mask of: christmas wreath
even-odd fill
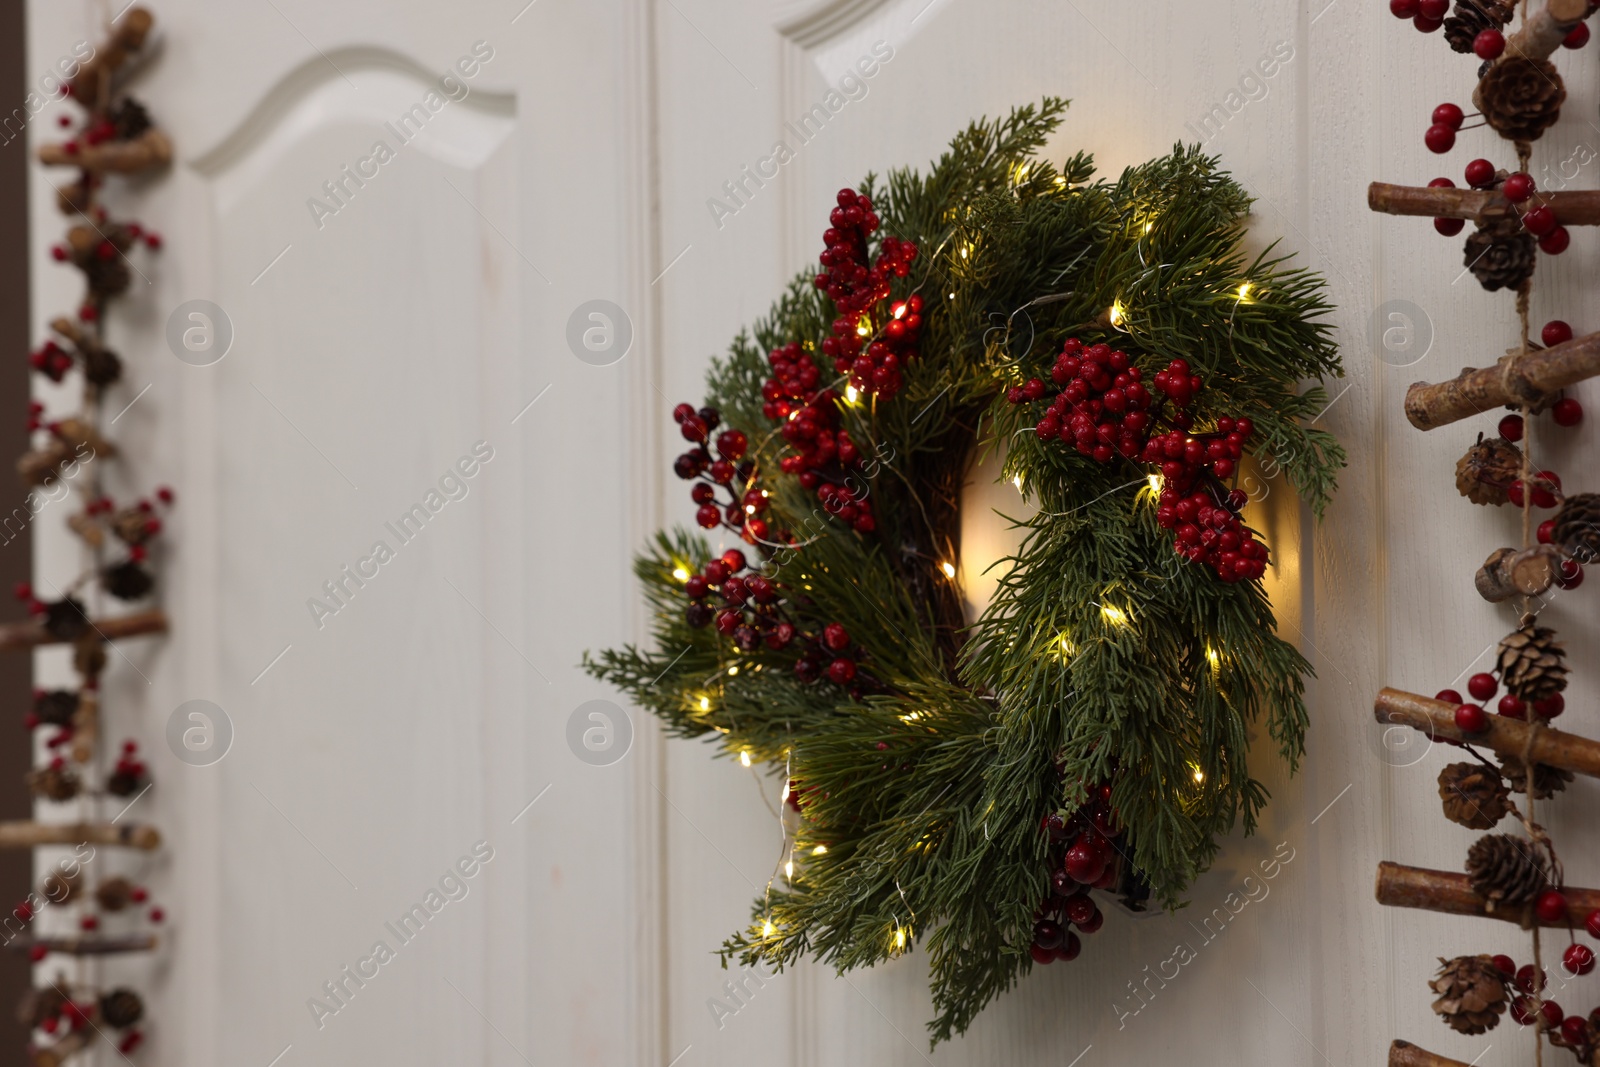
[[[1175,906],[1236,823],[1249,830],[1268,795],[1247,767],[1248,730],[1261,719],[1291,765],[1303,751],[1305,658],[1281,638],[1260,582],[1269,550],[1241,520],[1240,463],[1267,457],[1320,516],[1344,456],[1331,434],[1308,427],[1328,399],[1303,381],[1341,374],[1319,276],[1240,249],[1250,198],[1212,159],[1186,147],[1105,181],[1081,153],[1056,166],[1036,156],[1067,105],[1050,98],[963,131],[926,174],[902,169],[838,193],[817,275],[797,278],[771,311],[710,370],[708,405],[674,410],[689,448],[673,466],[692,486],[698,524],[737,546],[718,553],[695,533],[663,533],[635,567],[656,617],[653,647],[603,651],[584,666],[624,690],[682,737],[714,736],[723,755],[781,770],[788,847],[747,928],[723,944],[723,958],[780,967],[808,954],[844,970],[892,958],[922,941],[931,955],[935,1043],[965,1029],[980,1009],[1033,963],[1072,958],[1102,919],[1091,886],[1133,907]],[[962,486],[982,450],[1000,454],[1002,473],[1036,509],[986,611],[969,626],[957,582]]]

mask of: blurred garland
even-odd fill
[[[822,275],[796,279],[770,313],[713,365],[708,407],[674,412],[692,448],[674,466],[694,487],[700,525],[736,531],[748,547],[716,556],[700,536],[664,532],[635,565],[656,618],[654,647],[602,651],[584,666],[651,709],[679,737],[718,735],[723,755],[786,768],[786,852],[747,929],[726,941],[722,955],[780,967],[808,953],[843,970],[891,958],[923,939],[932,956],[933,1041],[947,1040],[1034,961],[1070,958],[1101,919],[1090,885],[1140,909],[1148,899],[1173,907],[1239,820],[1250,831],[1267,792],[1247,769],[1248,729],[1261,718],[1291,766],[1303,751],[1305,659],[1277,633],[1258,575],[1267,553],[1239,521],[1238,453],[1265,454],[1320,516],[1345,456],[1330,434],[1306,426],[1328,403],[1324,390],[1299,383],[1340,373],[1318,276],[1240,249],[1250,198],[1212,159],[1184,147],[1106,182],[1081,153],[1056,166],[1036,156],[1067,105],[1052,98],[965,130],[926,174],[901,169],[841,193],[826,236]],[[1026,534],[983,618],[966,626],[958,583],[961,488],[981,450],[1003,454],[1003,473],[1039,510],[1016,523]]]

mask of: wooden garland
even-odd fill
[[[156,828],[140,824],[84,823],[43,823],[31,821],[0,821],[0,848],[31,848],[50,845],[80,845],[119,846],[148,851],[160,848],[161,836]]]
[[[1498,603],[1520,596],[1540,596],[1553,585],[1558,575],[1561,561],[1561,552],[1551,545],[1538,545],[1528,549],[1502,548],[1492,553],[1475,577],[1475,587],[1482,597],[1492,603]]]
[[[121,616],[91,620],[91,632],[109,642],[130,637],[168,633],[169,622],[164,612],[157,607]],[[0,625],[0,651],[28,650],[36,647],[65,643],[60,637],[50,634],[39,622],[30,622]]]
[[[6,947],[31,953],[37,947],[49,953],[87,957],[92,956],[104,956],[153,951],[159,945],[159,939],[153,934],[112,937],[35,937],[15,938],[6,943]]]
[[[1497,190],[1405,186],[1379,182],[1369,184],[1368,206],[1374,212],[1405,216],[1458,218],[1481,224],[1518,216],[1522,213]],[[1530,207],[1537,204],[1548,205],[1564,225],[1600,225],[1600,189],[1579,191],[1536,192],[1526,204]]]
[[[1388,1067],[1473,1067],[1464,1062],[1435,1054],[1403,1040],[1395,1040],[1391,1045],[1388,1060]]]
[[[1488,369],[1466,368],[1454,379],[1438,384],[1416,383],[1408,388],[1404,407],[1408,419],[1417,429],[1428,430],[1507,405],[1541,406],[1555,392],[1600,374],[1600,331],[1543,349],[1533,350],[1519,357],[1504,356]]]
[[[1497,715],[1489,715],[1487,730],[1469,735],[1456,726],[1454,716],[1456,705],[1392,688],[1382,689],[1375,702],[1374,713],[1378,723],[1406,726],[1418,730],[1433,739],[1468,743],[1490,749],[1498,755],[1521,758],[1529,742],[1530,724],[1525,721]],[[1533,739],[1530,754],[1533,762],[1593,777],[1600,777],[1600,742],[1542,725]]]
[[[1541,920],[1529,909],[1498,908],[1490,910],[1488,901],[1473,890],[1467,874],[1413,867],[1383,860],[1378,867],[1375,896],[1378,903],[1387,906],[1425,910],[1448,914],[1491,918],[1526,926],[1535,923],[1544,927],[1565,929],[1570,926],[1581,930],[1588,914],[1600,907],[1600,890],[1562,886],[1568,907],[1566,914],[1554,921]]]
[[[39,161],[45,165],[77,167],[90,172],[131,174],[170,164],[174,147],[166,134],[152,128],[133,140],[108,142],[98,145],[50,144],[41,146],[38,152]]]

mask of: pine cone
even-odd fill
[[[64,766],[57,767],[52,765],[30,771],[26,776],[26,782],[33,795],[59,802],[71,800],[81,792],[81,780],[75,772]]]
[[[30,1029],[37,1029],[43,1026],[47,1020],[58,1017],[67,1002],[67,997],[53,985],[40,988],[30,989],[19,1004],[17,1015],[18,1021]]]
[[[91,347],[82,352],[85,377],[89,382],[101,386],[113,384],[121,377],[122,366],[120,358],[111,350],[95,347]]]
[[[1519,478],[1523,460],[1521,451],[1513,444],[1499,437],[1485,439],[1481,433],[1479,439],[1458,462],[1456,470],[1456,484],[1459,492],[1475,504],[1499,506],[1508,502],[1507,488]]]
[[[59,601],[46,604],[43,621],[43,627],[52,637],[64,642],[74,641],[90,629],[90,624],[81,602],[69,596]]]
[[[79,697],[77,692],[65,689],[37,691],[32,709],[42,725],[67,726],[71,724],[79,703]]]
[[[1492,956],[1485,954],[1447,960],[1440,958],[1441,967],[1437,977],[1429,983],[1432,990],[1441,995],[1431,1006],[1455,1031],[1470,1035],[1481,1034],[1496,1027],[1507,1006],[1506,978],[1494,964]]]
[[[1536,242],[1516,218],[1501,218],[1478,227],[1466,240],[1464,263],[1486,291],[1493,291],[1503,288],[1517,290],[1532,276],[1536,263]]]
[[[1453,15],[1443,21],[1444,36],[1453,50],[1459,53],[1472,53],[1476,36],[1484,29],[1503,29],[1512,19],[1515,9],[1514,0],[1457,0]]]
[[[1488,829],[1495,825],[1509,810],[1508,800],[1509,792],[1497,772],[1478,764],[1462,762],[1448,765],[1439,773],[1438,786],[1445,816],[1453,822],[1474,829]]]
[[[1543,848],[1528,840],[1505,834],[1492,834],[1481,837],[1469,850],[1466,867],[1472,889],[1488,902],[1488,911],[1493,912],[1498,904],[1513,908],[1530,903],[1548,884],[1548,860]]]
[[[111,110],[109,117],[114,127],[116,138],[123,140],[130,140],[138,137],[151,128],[153,124],[145,107],[132,97],[124,97],[121,103]]]
[[[1531,789],[1522,759],[1515,756],[1505,756],[1500,758],[1501,771],[1513,792],[1528,794],[1533,799],[1547,799],[1564,790],[1567,784],[1574,780],[1573,772],[1543,764],[1535,763]]]
[[[103,996],[99,1004],[101,1019],[112,1028],[121,1029],[134,1025],[143,1017],[144,1007],[141,998],[134,992],[125,988],[119,988]]]
[[[154,586],[154,581],[149,572],[136,561],[129,560],[117,565],[105,568],[102,572],[102,585],[108,593],[120,599],[130,601],[137,600],[147,595]]]
[[[1485,121],[1506,139],[1521,142],[1535,141],[1558,120],[1566,94],[1563,81],[1555,66],[1546,60],[1511,55],[1490,68],[1479,83],[1478,95]]]
[[[140,769],[121,767],[106,779],[106,791],[122,798],[132,796],[139,792],[149,781],[148,775],[142,772],[142,764]]]
[[[1555,518],[1552,542],[1566,554],[1582,563],[1590,563],[1600,558],[1600,493],[1583,493],[1566,498]]]
[[[135,888],[129,880],[121,876],[115,876],[101,883],[95,892],[96,901],[101,909],[111,913],[120,912],[131,904]]]
[[[1553,630],[1537,626],[1530,620],[1501,641],[1498,650],[1498,671],[1502,686],[1529,705],[1563,690],[1566,686],[1567,669],[1564,651]]]

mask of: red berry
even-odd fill
[[[1577,426],[1583,419],[1583,410],[1581,404],[1576,398],[1564,397],[1553,405],[1551,409],[1552,419],[1559,425],[1565,427]]]
[[[1538,243],[1541,250],[1547,254],[1558,255],[1566,251],[1570,244],[1570,232],[1563,226],[1557,225],[1554,229],[1540,238]]]
[[[1480,733],[1488,727],[1487,713],[1480,705],[1462,704],[1455,709],[1454,720],[1458,729],[1467,734],[1475,734]]]
[[[823,630],[823,640],[827,647],[835,652],[842,651],[850,645],[850,637],[845,627],[838,623],[830,623]]]
[[[1502,193],[1510,203],[1523,203],[1534,193],[1536,186],[1531,176],[1524,172],[1518,172],[1508,175],[1502,187]]]
[[[707,504],[700,507],[696,513],[696,521],[699,526],[706,529],[716,528],[721,522],[721,510],[714,504]]]
[[[1571,326],[1563,320],[1552,320],[1544,325],[1541,331],[1541,341],[1544,346],[1549,347],[1568,341],[1574,336]]]
[[[30,960],[36,963],[41,962],[48,956],[49,950],[43,945],[35,945],[30,947],[29,954]]]
[[[1513,999],[1510,1006],[1510,1015],[1519,1025],[1526,1026],[1531,1025],[1535,1016],[1535,1003],[1530,996],[1518,996]]]
[[[1106,859],[1104,854],[1084,840],[1081,839],[1068,849],[1065,857],[1064,868],[1068,875],[1077,882],[1087,884],[1097,881],[1105,871]]]
[[[164,505],[171,506],[175,500],[175,492],[170,487],[162,486],[156,490],[156,495],[159,501]]]
[[[852,681],[856,674],[856,665],[850,658],[841,657],[832,661],[828,668],[828,677],[836,684],[845,685]]]
[[[1503,954],[1493,956],[1493,962],[1497,970],[1498,970],[1509,979],[1514,977],[1517,969],[1515,964],[1511,957]]]
[[[1081,950],[1081,942],[1077,935],[1069,931],[1066,935],[1064,941],[1055,951],[1056,958],[1065,961],[1070,961],[1076,958]]]
[[[13,591],[15,598],[20,601],[29,601],[33,599],[33,589],[30,582],[23,581],[16,584]]]
[[[1485,701],[1493,697],[1498,689],[1498,683],[1493,674],[1481,672],[1471,676],[1468,681],[1468,690],[1475,699]]]
[[[159,907],[152,907],[148,913],[149,919],[152,923],[159,924],[163,923],[165,918],[165,914],[163,909]]]
[[[720,560],[727,569],[730,574],[735,574],[745,569],[747,564],[746,557],[742,551],[735,549],[729,549],[721,555]]]
[[[1590,31],[1586,23],[1580,21],[1566,36],[1562,42],[1563,46],[1570,49],[1580,49],[1589,41]]]
[[[1588,1027],[1588,1022],[1581,1016],[1571,1016],[1564,1019],[1561,1025],[1561,1032],[1565,1040],[1575,1046],[1580,1045],[1586,1042]]]
[[[1431,180],[1428,184],[1428,188],[1455,188],[1456,186],[1452,180],[1446,177],[1438,177]],[[1437,125],[1438,120],[1435,120]]]
[[[99,925],[99,921],[97,917],[93,915],[85,915],[80,920],[80,925],[83,930],[88,931],[93,931],[97,929]]]
[[[1448,126],[1440,124],[1434,124],[1427,129],[1424,140],[1427,148],[1437,154],[1443,154],[1449,152],[1454,146],[1456,135],[1455,130]]]
[[[1539,204],[1525,212],[1522,217],[1523,225],[1528,231],[1536,236],[1543,236],[1553,231],[1557,225],[1557,220],[1552,210],[1546,204]]]
[[[1600,939],[1600,908],[1590,912],[1585,921],[1585,926],[1591,937]]]
[[[1512,414],[1502,418],[1498,425],[1500,436],[1509,442],[1516,442],[1522,439],[1524,431],[1523,419],[1520,415]]]
[[[1086,923],[1091,922],[1093,917],[1097,912],[1096,906],[1090,897],[1081,893],[1067,899],[1064,910],[1067,919],[1075,925],[1081,926]]]
[[[1043,919],[1035,922],[1033,945],[1053,950],[1061,944],[1064,939],[1065,932],[1060,924],[1048,919]]]
[[[1514,694],[1507,693],[1500,698],[1497,707],[1498,713],[1504,717],[1519,719],[1525,718],[1526,709],[1523,701]]]
[[[143,887],[136,887],[130,894],[130,898],[134,903],[143,904],[148,898],[148,891]]]
[[[1567,913],[1567,900],[1563,893],[1558,890],[1550,889],[1540,893],[1535,902],[1535,913],[1542,922],[1553,923],[1562,921]]]
[[[1460,693],[1453,689],[1446,689],[1440,691],[1436,694],[1434,699],[1442,702],[1459,705],[1464,702]]]
[[[1486,186],[1494,182],[1496,173],[1494,165],[1486,159],[1480,158],[1470,161],[1465,168],[1465,178],[1469,185],[1475,188]]]
[[[1564,1011],[1557,1002],[1547,1000],[1542,1003],[1540,1010],[1544,1018],[1547,1028],[1555,1028],[1560,1026],[1564,1020]]]
[[[1579,943],[1575,943],[1568,946],[1563,955],[1563,963],[1568,972],[1577,975],[1586,975],[1594,969],[1596,960],[1594,952],[1586,945]]]
[[[1434,109],[1431,117],[1434,124],[1444,125],[1454,129],[1459,129],[1464,119],[1464,114],[1461,108],[1453,103],[1442,103]]]
[[[1419,0],[1418,7],[1418,14],[1426,18],[1442,20],[1448,12],[1450,7],[1449,0]]]
[[[1544,719],[1552,719],[1559,716],[1564,710],[1565,705],[1564,696],[1560,693],[1556,693],[1534,702],[1533,709],[1535,714]]]
[[[1436,232],[1445,237],[1454,237],[1461,233],[1465,225],[1465,221],[1459,218],[1435,217],[1433,223]]]
[[[1056,958],[1054,949],[1049,948],[1045,948],[1036,943],[1030,946],[1030,954],[1035,963],[1042,964],[1049,964]]]
[[[1505,36],[1499,29],[1487,28],[1477,34],[1473,42],[1473,51],[1482,60],[1493,60],[1499,58],[1505,50]]]
[[[1518,969],[1515,975],[1514,982],[1516,988],[1528,994],[1543,990],[1545,986],[1545,975],[1531,964],[1527,964]]]
[[[1086,934],[1091,934],[1096,932],[1102,927],[1104,919],[1103,913],[1096,909],[1092,915],[1087,921],[1077,924],[1079,929]]]
[[[1515,508],[1524,508],[1525,500],[1524,487],[1522,481],[1519,479],[1513,482],[1507,489],[1507,494],[1508,500]]]
[[[1397,18],[1410,20],[1418,14],[1418,0],[1390,0],[1390,11]]]
[[[1568,559],[1561,562],[1556,581],[1558,586],[1565,590],[1575,589],[1582,584],[1584,576],[1582,565],[1576,560]]]

